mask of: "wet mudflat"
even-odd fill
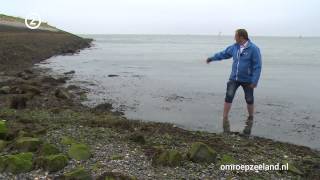
[[[208,65],[204,63],[205,57],[210,56],[214,52],[221,50],[232,42],[232,37],[196,36],[166,36],[103,35],[99,36],[89,36],[95,39],[94,46],[75,56],[65,56],[48,59],[42,66],[52,68],[54,73],[73,70],[77,72],[70,83],[85,85],[89,90],[87,105],[93,106],[103,102],[110,102],[119,110],[124,111],[126,117],[133,119],[141,119],[146,121],[169,122],[189,130],[202,130],[212,132],[222,132],[221,119],[225,90],[231,66],[231,61],[227,60]],[[260,46],[263,54],[263,69],[261,81],[255,93],[256,111],[252,134],[273,139],[307,146],[318,149],[320,144],[316,142],[320,135],[320,114],[317,104],[320,99],[317,93],[320,88],[311,77],[317,77],[320,63],[315,60],[318,49],[313,46],[320,40],[316,38],[309,38],[253,37],[253,41]],[[234,103],[230,118],[232,131],[242,131],[246,117],[246,111],[243,90],[239,87]],[[304,50],[292,52],[293,47],[300,47]]]

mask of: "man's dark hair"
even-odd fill
[[[248,34],[246,30],[244,29],[237,29],[236,32],[240,38],[241,37],[242,37],[247,40],[249,39],[248,36]]]

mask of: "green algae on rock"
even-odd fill
[[[16,141],[15,142],[15,146],[18,150],[26,152],[30,151],[34,152],[34,151],[38,150],[38,149],[40,146],[42,142],[41,141],[39,138],[27,137],[18,137]]]
[[[34,137],[35,135],[33,133],[24,131],[25,130],[21,130],[17,133],[16,137]]]
[[[67,180],[91,180],[92,178],[91,174],[82,167],[77,167],[79,168],[76,168],[72,170],[71,171],[64,174],[62,179]]]
[[[189,150],[187,155],[191,161],[199,163],[203,162],[212,163],[210,162],[215,162],[216,160],[217,155],[216,151],[212,149],[212,148],[205,144],[201,142],[196,142],[191,145],[191,149]]]
[[[141,144],[145,144],[146,142],[144,135],[140,133],[135,133],[131,134],[130,138],[128,138],[134,142]]]
[[[5,137],[8,131],[6,124],[6,121],[4,120],[0,120],[0,139],[6,138]]]
[[[4,151],[3,150],[3,148],[4,150],[7,144],[7,142],[3,140],[0,140],[0,152]]]
[[[120,155],[112,155],[111,158],[111,160],[120,160],[124,158],[124,156]]]
[[[45,156],[59,154],[60,152],[58,148],[54,145],[48,143],[44,143],[44,145],[43,143],[40,149],[40,155]]]
[[[6,166],[5,162],[7,158],[6,156],[0,156],[0,173],[4,171],[6,167]]]
[[[76,140],[75,140],[72,138],[67,136],[63,136],[62,138],[61,136],[61,143],[64,145],[70,145],[74,143],[77,143]]]
[[[152,159],[153,164],[157,165],[170,166],[177,166],[181,164],[183,159],[183,157],[179,151],[175,150],[163,150],[163,151],[155,155],[155,157],[153,157],[153,161]]]
[[[49,171],[50,172],[54,172],[63,169],[68,163],[68,157],[66,155],[60,154],[56,154],[54,155],[50,155],[38,158],[37,161],[37,165]]]
[[[288,165],[288,171],[289,171],[295,174],[302,175],[303,175],[303,171],[302,173],[301,170],[300,170],[294,165],[295,164],[286,160],[283,160],[281,164],[284,165]]]
[[[62,88],[58,88],[57,90],[56,88],[55,95],[57,98],[66,99],[70,99],[71,98],[71,94],[66,90],[68,89]]]
[[[15,174],[27,172],[33,169],[32,168],[33,163],[32,161],[33,157],[33,153],[29,152],[25,153],[23,153],[12,155],[8,155],[0,157],[0,171],[3,171],[10,172]]]
[[[224,156],[223,154],[219,163],[220,165],[224,165],[235,164],[237,163],[237,161],[233,156],[226,154],[224,154]]]
[[[79,143],[73,143],[75,144],[71,144],[71,146],[68,151],[68,153],[69,157],[70,157],[76,160],[86,160],[90,158],[91,154],[89,147],[87,145]]]
[[[10,93],[10,89],[12,89],[8,86],[2,86],[0,89],[0,94],[9,94]]]

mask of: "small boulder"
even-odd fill
[[[111,160],[120,160],[124,158],[124,156],[120,155],[112,155],[111,158]]]
[[[69,172],[65,173],[61,179],[68,180],[91,180],[92,178],[92,177],[89,172],[84,169],[85,168],[79,167],[74,169]]]
[[[22,109],[26,108],[28,99],[26,96],[20,95],[22,96],[15,96],[11,98],[10,97],[9,104],[10,108],[15,109]]]
[[[85,93],[81,93],[79,96],[79,97],[81,101],[85,101],[88,100],[87,94]]]
[[[62,50],[62,54],[73,54],[77,52],[77,50],[69,48],[70,49],[64,49]]]
[[[6,166],[5,162],[6,158],[6,156],[0,156],[0,173],[1,173],[5,170]]]
[[[10,94],[11,88],[8,86],[4,86],[0,88],[0,94]]]
[[[68,153],[69,157],[70,157],[76,160],[86,160],[90,158],[91,154],[89,147],[87,145],[79,143],[74,143],[74,145],[73,143],[68,151]]]
[[[55,78],[47,76],[42,78],[41,79],[42,84],[43,83],[56,84],[57,83]]]
[[[16,76],[21,78],[25,80],[26,80],[30,79],[34,77],[33,72],[30,70],[26,70],[18,73],[17,74]]]
[[[43,77],[41,80],[42,83],[47,84],[55,85],[62,84],[66,82],[65,79],[56,79],[52,77]]]
[[[67,82],[67,80],[70,80],[70,77],[61,77],[57,79],[58,82],[62,84],[63,84]]]
[[[236,158],[235,160],[234,157],[226,154],[225,154],[223,155],[222,156],[220,162],[221,165],[225,165],[236,164],[237,162]]]
[[[23,94],[26,92],[24,90],[17,86],[13,86],[12,88],[11,86],[10,93],[13,94]]]
[[[54,93],[57,98],[64,99],[71,99],[71,95],[70,94],[66,89],[62,88],[59,88],[55,90],[55,93]]]
[[[31,85],[24,85],[20,87],[22,91],[23,92],[28,93],[33,95],[37,95],[41,94],[41,89],[40,91],[39,87]]]
[[[144,138],[143,134],[139,133],[135,133],[131,134],[131,135],[129,139],[133,141],[134,142],[141,144],[145,144],[146,143],[145,136]]]
[[[39,138],[27,137],[18,137],[15,142],[15,147],[21,151],[28,152],[26,151],[30,151],[32,152],[37,151],[37,150],[40,146],[42,142],[41,141]]]
[[[34,71],[31,69],[25,69],[24,72],[28,74],[34,74]]]
[[[3,140],[0,140],[0,152],[2,152],[5,148],[7,144],[7,142]]]
[[[203,162],[212,163],[210,162],[215,162],[217,155],[217,154],[212,148],[205,144],[201,142],[196,142],[191,145],[191,149],[189,150],[187,155],[188,157],[191,161],[199,163]]]
[[[5,138],[8,131],[6,124],[6,121],[4,120],[0,120],[0,139],[4,139]]]
[[[77,143],[75,139],[72,138],[67,136],[63,136],[62,138],[61,136],[61,143],[64,145],[70,145],[74,143]]]
[[[63,74],[67,75],[74,74],[76,72],[73,70],[66,72]]]
[[[285,160],[284,160],[280,163],[283,165],[288,165],[288,171],[294,174],[301,175],[305,174],[298,168],[294,165],[294,163],[289,162]]]
[[[56,155],[51,155],[38,158],[36,162],[37,166],[42,167],[44,169],[49,171],[50,172],[55,172],[60,170],[64,168],[68,163],[68,157],[66,155],[60,154],[54,154]]]
[[[104,103],[100,104],[94,107],[93,110],[97,112],[103,112],[110,111],[114,108],[113,107],[111,103]]]
[[[60,153],[59,149],[55,146],[51,144],[47,143],[45,143],[41,146],[40,151],[40,155],[45,156],[58,154]]]
[[[29,152],[25,153],[23,153],[12,155],[7,155],[2,158],[3,165],[1,167],[4,171],[13,173],[15,174],[28,172],[32,170],[33,161],[32,163],[33,155],[33,153]]]
[[[183,159],[183,157],[179,151],[175,150],[165,150],[161,152],[157,154],[156,154],[152,161],[155,165],[172,166],[177,166],[181,164]]]
[[[29,131],[27,132],[23,130],[19,130],[17,133],[16,137],[34,137],[35,135]],[[23,120],[23,123],[27,123],[29,122],[24,122]]]
[[[120,75],[113,74],[109,74],[108,77],[118,77]]]
[[[69,90],[74,90],[79,89],[79,86],[74,85],[70,85],[66,88]]]

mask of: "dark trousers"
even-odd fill
[[[254,89],[250,87],[250,83],[246,82],[242,82],[231,80],[229,80],[227,84],[226,96],[225,97],[225,102],[230,103],[232,103],[233,100],[236,92],[239,86],[242,86],[243,90],[244,90],[245,98],[247,104],[252,104],[254,103],[254,99],[253,92],[254,94]]]

